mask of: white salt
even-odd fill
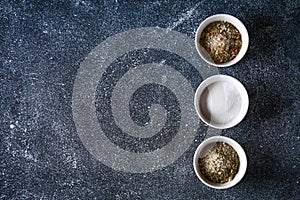
[[[240,94],[236,87],[227,82],[220,81],[212,84],[207,87],[202,95],[200,99],[200,108],[206,119],[213,123],[218,124],[227,124],[234,120],[239,113],[242,105],[241,98]]]

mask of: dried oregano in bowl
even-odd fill
[[[199,160],[200,172],[210,181],[216,183],[224,183],[233,180],[238,171],[239,165],[239,158],[237,152],[229,145],[224,142],[218,142],[213,145],[213,146],[206,154],[203,158],[199,158]]]
[[[241,181],[244,176],[246,172],[247,166],[247,158],[245,152],[241,146],[237,142],[230,138],[223,136],[213,136],[204,140],[197,148],[194,155],[193,162],[194,169],[197,176],[201,182],[210,187],[217,189],[224,189],[229,188],[235,185]]]

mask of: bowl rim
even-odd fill
[[[200,144],[197,148],[194,154],[193,160],[193,164],[194,170],[199,180],[204,184],[209,187],[216,189],[226,189],[234,186],[240,182],[244,176],[246,172],[247,168],[247,157],[243,148],[234,140],[228,137],[222,136],[213,136],[206,139],[202,142]],[[228,144],[234,148],[237,153],[238,154],[240,163],[238,172],[233,179],[234,180],[224,183],[214,183],[206,179],[201,173],[199,169],[198,160],[202,151],[207,151],[207,148],[217,142],[224,142]]]
[[[195,38],[195,43],[196,49],[201,58],[207,63],[213,66],[220,67],[228,67],[233,65],[240,61],[243,58],[247,51],[249,44],[249,35],[247,30],[244,24],[237,18],[236,17],[229,14],[216,14],[206,18],[205,20],[201,22],[196,31]],[[238,29],[241,34],[242,38],[242,46],[239,52],[236,57],[232,60],[228,62],[219,64],[216,64],[210,57],[206,50],[201,46],[199,42],[201,34],[205,27],[211,23],[216,21],[226,21],[232,24]]]
[[[249,97],[247,91],[241,82],[232,76],[219,74],[218,75],[214,75],[207,78],[203,81],[201,83],[196,90],[194,97],[194,106],[197,114],[202,121],[206,124],[214,128],[219,129],[225,129],[233,127],[240,123],[244,118],[246,115],[248,111],[249,105]],[[240,112],[239,113],[233,120],[226,124],[218,124],[206,119],[201,111],[200,106],[200,100],[201,96],[205,90],[207,88],[212,84],[218,82],[226,82],[230,83],[235,86],[235,87],[238,91],[240,94],[241,99],[242,103]]]

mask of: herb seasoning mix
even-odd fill
[[[215,63],[219,64],[228,62],[232,60],[236,57],[240,50],[242,45],[241,35],[237,28],[228,22],[222,21],[218,21],[209,24],[203,31],[200,38],[200,43],[209,54]]]

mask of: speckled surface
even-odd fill
[[[299,1],[182,1],[175,3],[167,1],[142,1],[134,3],[123,1],[73,1],[0,1],[0,74],[1,80],[0,129],[0,199],[271,199],[298,199],[300,195],[299,179],[300,175],[299,165],[300,145],[299,99],[300,5]],[[235,66],[219,69],[218,73],[233,76],[243,83],[249,94],[250,104],[247,115],[239,125],[219,133],[232,138],[241,144],[248,157],[248,169],[242,181],[233,188],[222,190],[211,189],[201,183],[194,173],[192,163],[194,151],[208,133],[208,127],[196,119],[191,97],[194,91],[203,79],[199,70],[212,70],[211,74],[217,73],[201,62],[198,66],[186,57],[194,58],[192,52],[175,53],[168,51],[169,45],[164,49],[147,48],[147,42],[143,42],[144,48],[128,52],[114,60],[108,67],[103,66],[93,94],[86,93],[92,89],[88,84],[77,86],[85,58],[99,45],[118,34],[138,28],[153,27],[172,33],[178,32],[192,41],[199,22],[215,13],[227,13],[236,16],[245,24],[250,36],[250,46],[244,58]],[[105,144],[86,136],[87,128],[78,126],[78,118],[89,120],[88,108],[81,110],[84,115],[80,115],[80,109],[90,104],[89,99],[94,100],[97,119],[105,137],[118,148],[101,151],[99,146],[88,147],[94,143],[101,146]],[[142,160],[131,155],[150,155],[140,170],[145,172],[132,173],[128,167],[135,168]],[[99,72],[85,70],[87,83]],[[117,55],[118,47],[106,46],[110,51],[106,56]],[[179,138],[183,140],[175,146],[167,145]],[[123,152],[130,152],[130,156],[123,158]],[[123,90],[130,96],[121,96]],[[149,154],[161,150],[162,154]],[[189,48],[178,44],[182,50]],[[148,63],[158,63],[150,68]],[[74,103],[77,97],[79,104]],[[127,74],[139,75],[134,77]]]

